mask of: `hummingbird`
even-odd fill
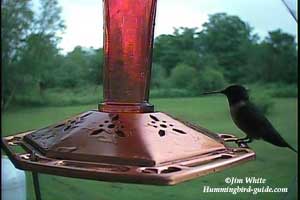
[[[230,85],[224,89],[216,91],[208,92],[203,93],[203,95],[214,94],[219,94],[217,93],[223,94],[227,97],[230,109],[231,116],[234,122],[239,129],[246,133],[246,137],[238,139],[236,142],[241,146],[241,144],[245,144],[250,143],[255,139],[261,139],[274,145],[281,147],[288,147],[293,151],[297,153],[296,149],[295,149],[287,143],[273,126],[270,122],[250,100],[249,101],[248,89],[247,89],[241,85]]]

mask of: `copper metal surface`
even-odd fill
[[[104,102],[99,105],[99,110],[94,110],[83,113],[42,129],[2,138],[2,146],[16,167],[21,169],[64,176],[110,181],[165,185],[171,185],[213,172],[221,170],[254,158],[254,152],[248,148],[232,147],[227,146],[224,142],[237,141],[234,136],[225,134],[219,135],[200,127],[184,122],[164,113],[154,111],[154,107],[148,102],[152,47],[156,0],[104,0],[105,22],[105,38],[104,95]],[[17,153],[14,147],[20,146],[25,149],[25,153]]]
[[[102,162],[121,164],[144,166],[157,166],[164,163],[203,154],[209,152],[219,150],[224,150],[224,146],[211,138],[192,129],[177,121],[165,114],[161,113],[152,113],[148,114],[134,113],[127,113],[113,114],[95,111],[90,111],[61,123],[40,130],[25,136],[24,140],[45,154],[45,156],[53,158],[70,159],[81,161]]]
[[[170,116],[161,112],[147,113],[124,113],[114,114],[95,111],[88,111],[57,124],[38,130],[4,138],[3,142],[5,150],[16,166],[21,169],[72,177],[122,182],[167,185],[171,185],[226,168],[254,158],[254,152],[246,148],[234,148],[224,145],[225,140],[236,141],[236,137],[229,135],[217,135],[205,129],[177,120]],[[12,147],[16,145],[22,146],[27,152],[19,154],[13,151]]]

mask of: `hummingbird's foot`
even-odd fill
[[[236,140],[236,142],[237,144],[242,143],[251,143],[252,142],[252,138],[246,137],[245,138],[241,138]]]
[[[246,144],[248,143],[239,142],[241,143],[237,143],[240,148],[248,148],[250,147]]]
[[[217,135],[225,142],[235,142],[237,140],[236,136],[235,136],[231,134],[221,133]]]
[[[236,143],[237,143],[239,147],[244,148],[249,148],[247,144],[252,142],[252,138],[246,137],[245,138],[241,138],[237,140],[236,139]]]

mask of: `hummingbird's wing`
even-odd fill
[[[291,147],[287,142],[286,142],[272,125],[268,119],[252,104],[252,103],[248,102],[247,103],[239,108],[235,113],[233,117],[235,122],[238,127],[242,130],[250,137],[258,139],[261,138],[264,140],[277,146],[286,147],[292,148]]]

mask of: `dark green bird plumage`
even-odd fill
[[[250,102],[248,94],[247,89],[240,85],[232,85],[222,90],[211,92],[203,93],[208,94],[221,93],[227,96],[230,108],[231,115],[233,120],[239,129],[246,133],[247,137],[252,141],[252,139],[262,139],[274,145],[282,147],[287,147],[296,152],[298,152],[286,142],[272,125],[268,119],[257,109],[255,105]]]

